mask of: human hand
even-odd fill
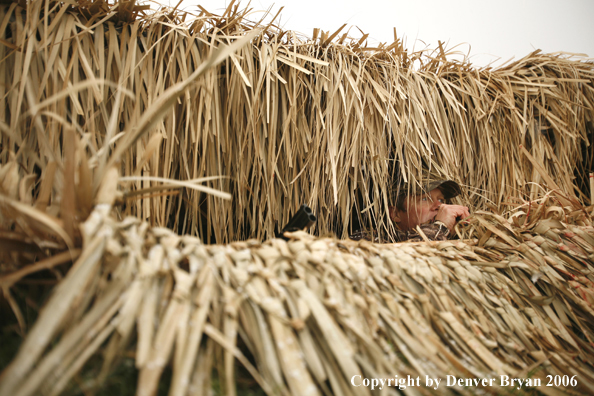
[[[435,221],[439,221],[445,224],[452,233],[454,227],[457,222],[470,216],[470,213],[468,207],[459,205],[451,205],[443,204],[439,206],[438,212],[435,218]]]

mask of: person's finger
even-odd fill
[[[463,206],[456,206],[455,208],[458,214],[461,215],[469,215],[469,211],[467,207]]]
[[[460,219],[458,220],[462,220],[468,218],[470,216],[470,212],[467,207],[462,207],[462,210],[460,215],[459,216]]]

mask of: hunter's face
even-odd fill
[[[413,229],[418,225],[432,221],[437,214],[441,204],[445,203],[445,199],[442,192],[438,187],[429,193],[413,196],[408,196],[405,200],[404,204],[405,212],[399,211],[398,216],[400,221],[399,226],[400,230],[407,231]]]

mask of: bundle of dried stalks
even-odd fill
[[[282,225],[301,202],[307,202],[318,215],[317,233],[334,232],[344,238],[357,218],[390,229],[385,217],[392,176],[417,182],[424,176],[423,167],[466,184],[465,202],[480,210],[491,204],[501,209],[508,197],[535,198],[542,176],[521,150],[527,151],[562,190],[573,194],[575,175],[583,181],[592,166],[593,63],[564,55],[544,55],[536,52],[502,69],[474,68],[467,62],[453,61],[442,47],[433,52],[406,53],[398,37],[391,45],[365,48],[365,39],[352,39],[344,31],[315,33],[312,39],[244,19],[249,10],[240,10],[232,1],[222,17],[203,11],[196,17],[167,8],[149,15],[133,1],[110,5],[102,1],[62,2],[35,0],[20,6],[16,3],[0,6],[0,165],[12,182],[3,182],[2,192],[59,220],[60,229],[51,225],[44,243],[77,245],[76,224],[87,217],[108,164],[117,164],[125,179],[118,184],[124,193],[121,215],[133,215],[157,225],[220,243],[251,237],[261,239],[272,234],[276,223]],[[188,83],[220,44],[227,44],[251,31],[256,38],[216,67],[207,70],[171,102],[171,89]],[[185,181],[204,180],[211,187],[233,194],[232,202],[201,191],[176,188],[162,179]],[[22,242],[27,245],[33,237],[23,230]]]
[[[75,264],[57,287],[13,362],[0,377],[0,395],[59,394],[89,358],[100,353],[105,362],[98,385],[127,346],[135,345],[139,395],[154,393],[165,364],[173,364],[172,394],[205,394],[214,364],[227,394],[234,394],[234,359],[238,359],[268,394],[367,394],[366,388],[349,386],[350,376],[455,375],[459,377],[579,375],[578,392],[594,392],[591,266],[594,243],[590,216],[577,200],[590,201],[574,188],[574,176],[584,179],[592,166],[593,63],[560,55],[533,54],[500,70],[472,68],[470,64],[448,60],[446,52],[406,54],[399,40],[374,50],[340,32],[315,34],[312,40],[248,21],[232,2],[222,17],[204,11],[196,18],[167,9],[148,16],[133,2],[59,2],[39,0],[0,6],[0,248],[0,287],[22,324],[22,316],[9,288],[29,273],[71,261]],[[478,210],[491,206],[500,214],[509,207],[510,197],[522,199],[508,215],[480,214],[460,234],[476,241],[381,246],[296,235],[292,241],[245,242],[207,246],[188,234],[219,242],[270,235],[300,202],[308,202],[319,217],[317,232],[334,231],[343,237],[361,211],[379,227],[391,227],[385,222],[391,176],[421,182],[424,167],[468,185],[465,201]],[[541,181],[556,192],[537,201]],[[463,388],[440,389],[444,392],[469,392]]]
[[[542,381],[536,389],[546,395],[594,393],[594,312],[591,307],[594,302],[594,229],[588,212],[565,197],[552,194],[510,212],[508,220],[494,214],[475,214],[470,223],[481,237],[477,240],[383,245],[317,238],[299,231],[287,242],[276,238],[263,243],[254,240],[226,245],[204,245],[196,237],[180,236],[165,228],[153,227],[133,217],[115,221],[109,205],[97,205],[82,228],[84,247],[71,271],[57,287],[12,363],[0,376],[0,395],[60,394],[90,357],[100,355],[104,366],[94,385],[100,387],[114,363],[132,346],[138,371],[137,395],[154,395],[165,365],[172,365],[171,395],[209,395],[211,374],[215,371],[226,395],[235,395],[236,359],[241,363],[268,395],[369,395],[369,388],[351,386],[352,379],[415,377],[496,378],[490,387],[441,386],[436,390],[420,387],[407,388],[407,394],[470,394],[480,390],[487,394],[517,393],[516,387],[501,386],[500,376]],[[547,387],[547,375],[577,377],[577,385],[555,389]],[[397,394],[393,385],[385,394]]]

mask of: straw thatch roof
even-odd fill
[[[237,360],[267,394],[369,394],[369,388],[351,386],[351,378],[414,377],[543,378],[539,393],[589,394],[594,390],[592,301],[594,234],[588,174],[593,170],[594,66],[588,59],[538,53],[496,70],[449,59],[446,49],[408,54],[399,40],[379,48],[365,48],[365,40],[352,40],[343,32],[318,32],[310,39],[252,22],[232,2],[222,17],[204,11],[196,18],[167,9],[150,15],[134,3],[32,1],[0,5],[0,287],[23,332],[28,324],[15,291],[24,277],[50,269],[60,279],[17,355],[0,376],[0,394],[58,394],[72,385],[68,382],[94,358],[104,364],[93,386],[99,386],[110,372],[110,365],[131,351],[139,371],[138,394],[154,394],[165,366],[172,365],[171,394],[206,394],[214,370],[225,393],[235,395]],[[421,181],[427,170],[464,183],[465,195],[459,198],[475,212],[469,225],[457,229],[463,240],[439,243],[378,245],[341,240],[357,222],[391,230],[385,219],[393,180]],[[301,202],[307,202],[319,217],[314,236],[298,232],[290,242],[274,239],[264,242]],[[442,385],[438,390],[445,394],[514,392],[513,387],[461,388]],[[577,377],[577,386],[547,388],[547,375]],[[404,389],[407,394],[427,394],[433,390],[421,386]]]
[[[2,164],[15,154],[20,178],[31,177],[21,193],[53,215],[65,219],[88,216],[93,195],[110,164],[118,164],[126,179],[118,184],[124,192],[122,212],[186,234],[199,235],[204,241],[221,243],[253,237],[260,239],[273,235],[275,224],[282,226],[299,203],[306,202],[318,214],[317,233],[334,232],[344,238],[358,221],[384,228],[392,176],[413,181],[424,177],[423,167],[465,184],[464,200],[477,210],[490,205],[502,211],[510,197],[535,198],[543,181],[541,166],[560,189],[574,195],[574,178],[585,182],[592,167],[593,62],[561,55],[532,54],[502,69],[476,68],[466,62],[449,60],[443,46],[433,52],[407,53],[399,40],[380,49],[369,49],[342,31],[306,39],[271,25],[257,26],[232,4],[221,18],[204,12],[197,18],[169,11],[136,17],[127,10],[134,3],[120,3],[113,9],[101,1],[70,3],[31,1],[24,10],[15,3],[1,7],[0,78]],[[191,75],[218,48],[252,32],[257,36],[217,66],[204,70],[201,76]],[[207,178],[206,185],[232,194],[234,200],[222,200],[201,190],[177,189],[154,178],[188,181]],[[74,144],[74,180],[68,180],[64,170],[66,148]],[[49,180],[40,203],[37,193],[38,180]],[[71,185],[76,186],[72,204],[62,204]],[[10,194],[17,195],[18,187],[6,186]],[[524,149],[534,157],[537,165],[530,161]]]
[[[165,228],[153,228],[135,218],[114,220],[109,204],[98,205],[82,228],[84,246],[72,268],[56,288],[17,355],[0,380],[0,393],[13,395],[60,394],[72,378],[93,356],[100,354],[103,368],[92,386],[100,386],[111,366],[131,347],[138,373],[137,395],[154,395],[165,367],[172,364],[170,395],[208,395],[214,369],[225,394],[235,395],[236,359],[268,395],[369,395],[369,387],[352,387],[366,378],[421,378],[421,383],[407,388],[406,394],[517,394],[518,383],[510,388],[500,378],[522,378],[522,392],[537,390],[547,395],[594,393],[594,313],[593,309],[594,230],[589,214],[578,207],[558,207],[558,197],[551,195],[516,210],[510,222],[490,213],[476,214],[472,219],[482,237],[478,240],[424,243],[378,244],[313,237],[303,232],[295,233],[289,243],[277,238],[263,243],[253,240],[225,245],[204,245],[195,237],[178,235]],[[458,378],[495,379],[491,386],[447,386],[448,375]],[[0,278],[3,288],[15,283],[23,273]],[[549,389],[550,376],[566,379],[564,386]],[[443,380],[439,388],[426,387],[426,376]],[[396,394],[393,384],[384,394]]]

